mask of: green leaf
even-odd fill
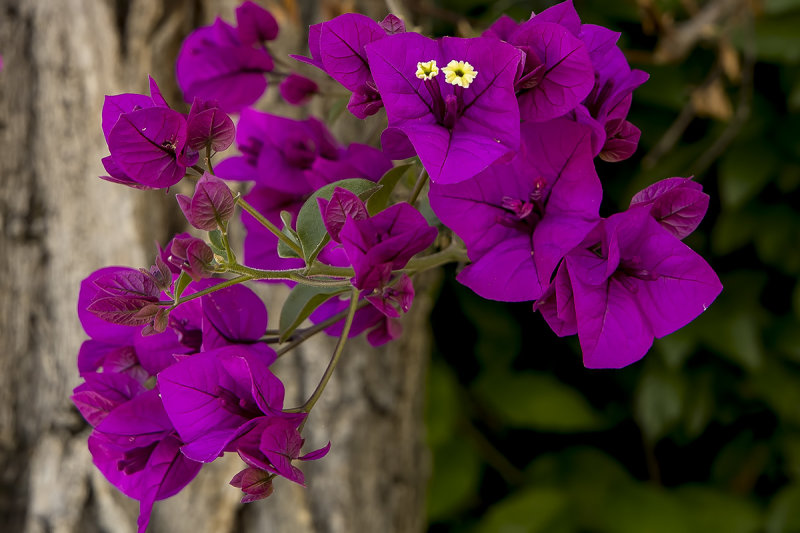
[[[302,259],[298,253],[291,247],[283,241],[279,240],[277,249],[279,257],[284,258],[298,258]]]
[[[791,313],[775,319],[772,324],[767,336],[773,340],[775,351],[788,360],[796,363],[800,363],[800,321]]]
[[[762,0],[763,11],[768,14],[779,14],[796,9],[800,8],[800,0]]]
[[[383,210],[388,206],[392,192],[399,181],[405,177],[411,175],[415,165],[410,163],[397,166],[386,172],[381,178],[378,183],[382,188],[371,196],[366,204],[369,214],[372,215]]]
[[[661,488],[642,483],[636,483],[620,487],[615,490],[612,497],[608,497],[592,530],[604,533],[673,533],[690,531],[690,521],[685,512],[684,508],[674,495]]]
[[[647,69],[650,75],[650,80],[636,90],[636,99],[639,104],[645,103],[674,110],[681,110],[689,100],[690,92],[687,77],[679,65],[666,65],[660,66],[648,65]]]
[[[795,483],[786,487],[778,493],[776,497],[771,501],[768,511],[765,529],[766,533],[782,533],[796,531],[800,531],[800,484]]]
[[[796,427],[800,427],[800,380],[800,372],[776,359],[768,358],[762,368],[754,377],[754,386],[760,397],[764,399],[783,422],[792,424]]]
[[[293,217],[291,213],[284,210],[280,212],[280,217],[284,225],[284,231],[293,227]]]
[[[473,291],[459,290],[457,294],[460,309],[472,323],[478,335],[478,339],[474,349],[476,355],[487,369],[504,369],[511,366],[514,359],[521,351],[522,333],[518,322],[505,303],[486,300],[478,296]]]
[[[562,531],[569,531],[569,529],[557,529],[566,527],[565,522],[569,521],[571,512],[569,499],[565,493],[555,488],[541,487],[537,488],[529,488],[513,494],[490,507],[488,512],[479,523],[476,529],[478,533],[530,533]]]
[[[800,249],[797,245],[800,240],[800,215],[793,209],[787,205],[780,204],[765,206],[760,216],[758,227],[765,229],[755,234],[756,249],[760,258],[763,262],[773,266],[786,273],[792,275],[800,273]]]
[[[470,443],[461,439],[453,438],[443,445],[435,447],[433,451],[433,470],[428,487],[427,504],[427,513],[429,521],[440,520],[454,514],[467,505],[471,499],[476,497],[481,470],[481,461],[476,451]]]
[[[511,426],[556,432],[579,432],[596,430],[604,426],[605,422],[600,414],[596,412],[579,392],[549,375],[529,373],[508,374],[497,373],[485,374],[476,383],[476,391],[491,408],[493,412]]]
[[[688,333],[684,328],[660,339],[656,339],[654,343],[654,348],[662,355],[662,359],[670,370],[676,370],[682,367],[685,362],[695,350],[697,346],[696,338]]]
[[[329,237],[320,213],[317,198],[330,199],[336,187],[341,187],[358,195],[362,200],[366,200],[373,194],[379,190],[380,186],[373,182],[365,179],[354,178],[342,180],[326,185],[315,192],[302,206],[298,215],[296,225],[298,238],[307,264],[312,264],[321,250],[328,241]]]
[[[711,244],[713,252],[718,255],[724,255],[732,252],[748,244],[753,238],[756,228],[756,216],[748,210],[738,212],[730,211],[725,211],[721,214],[712,230]]]
[[[725,208],[733,210],[738,209],[762,190],[778,167],[778,157],[767,143],[760,143],[754,146],[749,143],[745,145],[732,146],[721,158],[719,170],[719,183],[721,199]]]
[[[618,461],[595,448],[585,447],[572,447],[561,451],[538,456],[525,470],[526,477],[531,483],[551,485],[563,490],[569,495],[574,505],[574,513],[578,522],[576,529],[580,531],[597,531],[596,525],[599,518],[603,516],[607,499],[616,498],[617,490],[633,483],[630,475]]]
[[[445,365],[434,362],[430,366],[427,378],[425,418],[428,444],[433,447],[444,444],[454,434],[459,416],[463,416],[461,403],[458,398],[458,384],[450,368]]]
[[[423,216],[423,217],[429,225],[435,227],[442,226],[441,222],[436,215],[431,207],[429,202],[423,201],[416,205],[417,209]]]
[[[746,430],[731,438],[728,441],[716,455],[712,464],[710,480],[712,484],[719,486],[734,486],[743,475],[748,477],[761,474],[763,470],[765,460],[769,457],[769,450],[765,449],[763,442],[757,442],[751,431]]]
[[[800,25],[800,14],[793,13],[770,17],[759,17],[755,24],[755,47],[758,58],[766,61],[793,64],[800,62],[800,34],[797,30]],[[743,48],[747,35],[734,35],[734,42]]]
[[[192,281],[190,276],[185,272],[182,271],[175,285],[174,296],[176,301],[180,297],[185,289],[189,284]]]
[[[280,336],[280,342],[286,341],[297,328],[316,308],[329,299],[335,296],[349,291],[349,287],[319,287],[299,284],[291,291],[282,308],[279,324]]]
[[[725,309],[708,315],[707,319],[697,323],[699,327],[705,327],[704,338],[705,342],[713,347],[718,352],[744,368],[752,370],[757,369],[762,363],[765,357],[763,343],[761,337],[761,328],[756,317],[758,309]],[[718,309],[723,306],[717,305]],[[747,305],[741,303],[737,305]]]
[[[800,80],[796,80],[794,84],[790,90],[787,100],[787,104],[790,112],[796,112],[800,111]]]
[[[730,533],[754,533],[761,531],[762,513],[758,506],[753,502],[741,497],[708,487],[700,486],[684,486],[676,489],[675,494],[683,507],[683,511],[689,519],[687,533],[705,533],[715,531]]]
[[[695,335],[706,345],[712,348],[718,353],[743,368],[753,371],[760,367],[765,358],[765,353],[762,337],[762,326],[764,315],[760,302],[760,296],[767,277],[763,272],[741,270],[723,277],[723,292],[708,310],[686,327],[687,332]]]
[[[784,470],[789,477],[796,481],[800,480],[800,433],[796,430],[787,430],[780,435],[780,446],[783,458],[787,466]]]
[[[292,229],[293,225],[293,219],[291,214],[287,211],[280,211],[280,217],[284,225],[281,230],[283,234],[300,247],[300,242],[296,231]],[[279,240],[277,249],[279,257],[284,258],[301,258],[301,256],[290,246],[282,240]]]
[[[800,188],[800,165],[784,162],[781,166],[776,184],[782,193],[791,193]]]
[[[792,304],[793,308],[796,318],[800,319],[800,280],[795,285],[794,290],[792,296]]]
[[[585,446],[576,446],[557,452],[547,453],[539,455],[526,467],[525,472],[527,479],[536,482],[555,485],[573,492],[580,484],[596,488],[592,490],[609,490],[613,487],[632,482],[630,475],[617,460],[596,448]]]
[[[685,385],[680,373],[667,370],[652,363],[648,359],[648,364],[638,386],[634,400],[634,416],[648,440],[654,442],[667,433],[679,420],[684,405]]]
[[[228,261],[227,252],[223,240],[222,236],[222,232],[218,229],[207,232],[209,236],[210,241],[209,245],[215,255],[222,257],[224,261]]]
[[[712,375],[709,373],[704,373],[699,375],[691,375],[690,385],[686,392],[683,413],[683,427],[686,434],[690,439],[694,439],[700,436],[709,424],[715,411],[715,400]]]

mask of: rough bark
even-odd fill
[[[134,532],[138,505],[117,493],[93,467],[86,446],[88,428],[67,398],[79,381],[74,359],[84,337],[75,312],[79,281],[93,270],[113,263],[141,267],[152,261],[154,239],[163,242],[182,225],[172,197],[160,192],[133,191],[98,180],[105,148],[98,121],[104,94],[145,91],[148,72],[158,79],[171,102],[181,102],[172,81],[173,61],[182,38],[196,25],[210,22],[217,13],[231,20],[233,1],[207,0],[0,0],[0,50],[6,65],[0,76],[0,209],[3,223],[0,232],[0,385],[0,523],[4,532]],[[430,303],[422,294],[405,326],[415,334],[378,351],[359,341],[353,343],[324,396],[312,414],[306,433],[310,446],[334,442],[329,457],[306,468],[309,489],[277,481],[275,495],[264,502],[240,506],[238,491],[226,484],[241,465],[235,456],[206,467],[185,492],[156,506],[150,531],[191,532],[260,531],[291,532],[420,531],[425,473],[425,451],[421,443],[421,391],[429,344],[426,326]],[[312,390],[332,349],[331,340],[320,337],[281,364],[277,373],[289,383],[289,398],[298,402]],[[281,2],[282,46],[302,46],[299,28],[320,18],[318,3]],[[371,9],[381,11],[381,3],[367,2]],[[332,1],[321,9],[336,10]]]

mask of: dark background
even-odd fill
[[[635,191],[670,176],[695,176],[712,199],[706,219],[686,243],[708,260],[723,281],[723,293],[704,315],[680,331],[657,341],[644,359],[622,370],[584,370],[576,338],[558,339],[528,304],[510,305],[484,301],[446,275],[432,320],[436,346],[428,383],[428,438],[435,459],[427,510],[431,531],[530,532],[766,532],[800,531],[800,284],[800,132],[800,1],[786,0],[754,2],[661,0],[633,2],[575,0],[582,22],[600,24],[622,33],[620,44],[633,66],[650,72],[651,80],[635,92],[629,119],[643,131],[638,151],[628,162],[596,164],[604,189],[602,216],[624,209]],[[503,11],[520,21],[552,2],[494,2],[444,0],[424,6],[436,34],[454,34],[481,31]]]

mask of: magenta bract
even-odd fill
[[[337,235],[355,271],[353,285],[360,289],[369,291],[383,287],[390,280],[392,270],[402,269],[415,254],[427,248],[435,239],[437,232],[435,228],[429,226],[422,215],[408,203],[396,204],[370,217],[363,217],[367,210],[355,194],[337,187],[337,199],[327,206],[324,216],[328,217],[326,225],[338,229]],[[345,218],[343,226],[339,230],[338,225],[343,214]],[[348,212],[343,213],[341,205],[350,205]],[[361,208],[356,207],[361,203]]]
[[[305,105],[311,98],[311,97],[319,92],[319,87],[313,80],[295,73],[291,73],[280,85],[280,92],[282,97],[289,103],[293,105]]]
[[[237,7],[235,13],[237,24],[237,31],[239,38],[244,45],[255,45],[276,39],[278,35],[279,29],[277,22],[270,12],[253,2],[248,0]]]
[[[237,112],[258,100],[267,88],[266,73],[273,70],[274,64],[268,52],[259,46],[261,38],[272,33],[268,19],[272,17],[268,13],[257,19],[251,19],[239,30],[218,18],[212,26],[199,28],[187,37],[181,47],[176,64],[176,78],[187,102],[197,98],[217,101],[220,107],[227,112]],[[262,10],[253,4],[245,8],[245,12]]]
[[[345,148],[336,142],[323,124],[315,118],[299,121],[246,109],[242,114],[237,131],[237,146],[243,155],[226,159],[216,167],[217,175],[225,179],[238,180],[253,180],[257,184],[244,198],[277,227],[281,227],[280,211],[287,211],[296,219],[301,206],[316,189],[333,182],[348,178],[362,178],[376,181],[393,166],[390,159],[380,151],[369,146],[353,143]],[[277,238],[250,215],[243,214],[242,219],[247,232],[244,244],[246,263],[251,266],[268,269],[296,268],[304,265],[300,259],[278,257]]]
[[[599,219],[599,207],[602,195],[601,185],[594,168],[589,129],[565,119],[557,119],[546,123],[526,123],[521,127],[522,143],[519,155],[509,163],[496,163],[473,179],[454,185],[432,185],[429,197],[434,211],[443,223],[452,229],[464,240],[472,263],[459,273],[458,280],[485,298],[506,301],[536,300],[549,283],[551,274],[565,253],[582,240]]]
[[[267,309],[264,303],[258,295],[248,288],[242,285],[235,285],[207,294],[201,298],[203,317],[202,331],[203,339],[203,349],[208,350],[238,343],[247,344],[255,343],[265,334],[268,320]],[[263,360],[271,362],[275,352],[260,344],[254,344],[251,349],[258,353],[263,353]],[[206,282],[210,286],[219,281]]]
[[[170,243],[168,261],[173,265],[178,267],[189,275],[195,281],[210,277],[212,273],[211,263],[214,261],[214,254],[210,247],[202,240],[190,236],[185,237],[176,237]]]
[[[114,161],[124,173],[137,183],[156,188],[169,187],[182,179],[190,163],[186,161],[182,154],[186,141],[186,124],[182,114],[167,108],[151,107],[122,114],[110,132],[108,138],[108,146]]]
[[[184,195],[176,195],[178,202],[188,221],[195,227],[202,230],[211,231],[223,226],[233,215],[235,208],[235,202],[229,187],[220,179],[206,172],[198,181],[194,195],[190,198]]]
[[[488,38],[465,39],[447,38],[435,41],[414,33],[402,33],[383,38],[366,46],[369,65],[386,109],[390,127],[406,135],[429,174],[432,182],[445,184],[460,182],[473,176],[501,157],[513,154],[519,147],[519,111],[514,90],[514,81],[522,56],[519,50],[503,42]],[[467,88],[447,83],[445,73],[439,73],[428,79],[417,78],[418,63],[433,61],[442,69],[451,61],[466,61],[478,72]]]
[[[362,201],[353,193],[344,189],[337,187],[331,197],[330,201],[320,198],[317,199],[325,226],[332,240],[340,242],[339,235],[348,218],[352,218],[355,220],[366,220],[369,216],[366,207]]]
[[[525,63],[520,77],[516,82],[516,87],[521,120],[543,121],[563,115],[578,105],[590,92],[594,84],[594,74],[589,55],[583,42],[561,25],[549,22],[542,22],[538,15],[522,25],[510,37],[509,42],[525,52]]]
[[[677,177],[666,179],[658,182],[637,193],[631,200],[631,206],[650,205],[650,213],[662,226],[679,239],[683,239],[695,230],[705,215],[709,204],[709,196],[702,192],[702,185],[689,178],[682,178]]]
[[[357,117],[363,119],[379,111],[382,106],[381,98],[377,90],[369,67],[364,45],[383,38],[389,33],[401,31],[397,21],[387,18],[384,26],[363,15],[355,13],[346,13],[326,22],[310,26],[308,40],[311,58],[293,55],[295,59],[318,67],[353,93],[347,108]]]
[[[208,146],[215,151],[224,151],[232,144],[235,138],[235,127],[229,116],[214,103],[195,99],[191,107],[187,120],[187,146],[193,150],[200,150]]]
[[[651,217],[647,206],[641,206],[613,216],[599,223],[581,244],[568,253],[559,269],[554,289],[546,295],[549,303],[537,306],[557,333],[568,334],[577,329],[585,366],[591,368],[619,368],[637,361],[649,350],[654,337],[660,338],[682,327],[702,313],[716,298],[722,287],[715,273],[704,260],[661,226]]]
[[[140,501],[139,532],[143,533],[146,529],[154,502],[175,495],[194,478],[203,464],[186,458],[180,451],[181,444],[161,404],[157,390],[147,390],[113,408],[98,424],[89,439],[89,449],[92,454],[94,463],[107,479],[126,495]]]
[[[254,353],[243,347],[225,347],[207,351],[186,359],[159,373],[158,382],[165,409],[182,440],[188,444],[182,450],[187,457],[204,462],[213,461],[233,439],[243,432],[248,421],[267,415],[277,415],[283,407],[283,384],[267,369],[270,359],[264,360],[261,354]]]

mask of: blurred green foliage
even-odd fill
[[[722,1],[647,0],[615,2],[575,0],[581,19],[622,32],[620,43],[634,66],[650,72],[651,80],[636,92],[629,119],[643,130],[638,153],[627,162],[597,165],[605,191],[602,215],[625,208],[632,193],[665,177],[694,175],[713,199],[704,223],[686,242],[706,258],[719,273],[725,288],[717,302],[693,324],[659,341],[643,360],[622,370],[592,371],[583,368],[575,339],[558,339],[528,305],[486,302],[451,280],[442,287],[433,319],[437,345],[428,377],[427,421],[433,468],[428,497],[429,532],[490,533],[791,532],[800,528],[800,145],[800,0]],[[553,2],[439,0],[426,14],[435,34],[478,32],[504,12],[521,21]],[[678,56],[654,54],[702,10],[713,3],[736,6]]]

